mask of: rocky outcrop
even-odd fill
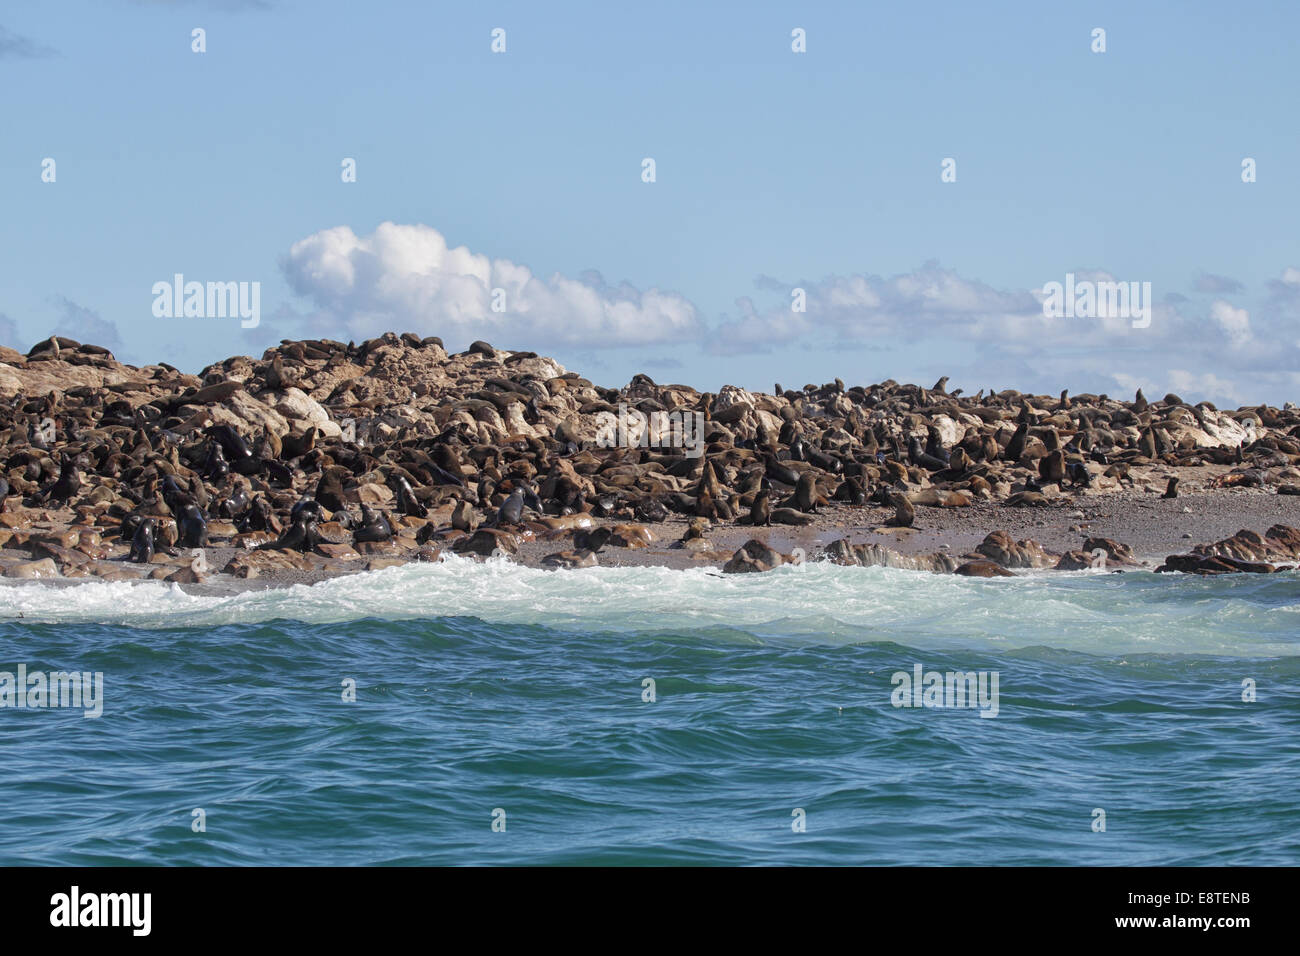
[[[975,551],[1005,568],[1030,569],[1053,567],[1057,560],[1047,554],[1037,542],[1031,539],[1016,541],[1005,531],[994,531],[987,535]]]
[[[876,566],[941,573],[953,573],[959,564],[953,557],[945,552],[935,552],[928,554],[904,554],[875,543],[852,545],[845,539],[839,539],[826,547],[822,553],[823,557],[839,565],[868,567]]]
[[[1239,572],[1266,573],[1281,569],[1281,563],[1300,560],[1300,530],[1280,524],[1271,527],[1262,535],[1250,530],[1241,530],[1231,537],[1212,543],[1196,545],[1189,554],[1168,556],[1157,571],[1165,572],[1175,571],[1200,574],[1215,574]]]

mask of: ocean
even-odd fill
[[[0,706],[0,864],[309,865],[651,864],[1100,865],[1300,864],[1300,577],[1295,572],[1203,578],[1147,573],[1055,573],[986,580],[814,563],[751,576],[642,567],[555,572],[455,557],[303,586],[202,598],[166,584],[0,585],[0,671],[102,673],[102,715],[66,707]]]

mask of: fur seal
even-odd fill
[[[518,524],[522,519],[524,503],[524,493],[522,487],[516,487],[501,506],[496,517],[495,526],[499,527]]]
[[[37,499],[43,501],[53,501],[62,504],[66,502],[78,492],[82,485],[82,479],[75,460],[72,456],[65,452],[60,455],[60,472],[56,480],[38,494]]]
[[[275,542],[269,542],[258,546],[258,550],[294,550],[305,553],[315,550],[321,541],[318,527],[311,511],[303,511],[298,514],[293,522]]]
[[[915,518],[915,509],[910,500],[904,494],[892,493],[889,499],[895,510],[895,516],[887,522],[888,526],[908,528],[913,526]]]
[[[203,548],[207,546],[207,523],[202,512],[196,504],[189,504],[184,506],[178,518],[180,534],[179,542],[182,547],[189,548]]]
[[[393,533],[391,526],[383,514],[365,504],[362,504],[362,526],[354,531],[353,539],[355,543],[370,542],[383,542],[391,540]]]
[[[417,499],[411,486],[405,477],[396,474],[391,482],[395,493],[398,512],[403,515],[424,518],[428,517],[429,511],[427,507]]]
[[[788,501],[783,504],[787,506],[793,506],[803,513],[816,513],[818,496],[815,476],[810,472],[805,472],[798,480],[794,493]]]
[[[150,563],[155,553],[155,542],[154,538],[157,525],[156,519],[149,517],[144,517],[138,523],[133,536],[128,560],[135,563]]]

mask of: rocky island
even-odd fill
[[[9,579],[61,582],[163,580],[191,589],[273,586],[457,555],[559,568],[632,563],[754,572],[812,559],[989,577],[1030,569],[1147,569],[1204,574],[1278,571],[1300,556],[1300,409],[1262,405],[1225,410],[1175,396],[1039,395],[904,384],[775,386],[769,394],[727,385],[714,394],[637,375],[623,388],[603,387],[534,352],[501,350],[481,341],[453,355],[439,338],[390,333],[358,344],[324,340],[285,341],[258,359],[237,355],[190,375],[166,364],[130,367],[103,348],[53,336],[24,353],[0,346],[0,574]]]

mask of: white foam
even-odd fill
[[[919,648],[974,647],[1009,649],[1038,645],[1100,653],[1172,652],[1237,656],[1288,656],[1300,654],[1300,639],[1288,625],[1296,608],[1294,575],[1244,576],[1207,580],[1177,575],[1058,573],[986,580],[879,568],[848,568],[820,562],[761,574],[723,575],[715,569],[670,570],[657,567],[609,567],[564,571],[539,570],[498,559],[482,563],[452,556],[439,563],[420,563],[333,579],[326,582],[216,596],[191,595],[172,584],[88,582],[58,589],[37,583],[6,583],[0,590],[0,615],[34,622],[123,624],[146,628],[256,623],[280,618],[315,623],[344,622],[363,618],[410,619],[450,616],[473,617],[492,623],[538,625],[561,629],[637,634],[737,628],[765,639],[838,643],[892,641]]]

